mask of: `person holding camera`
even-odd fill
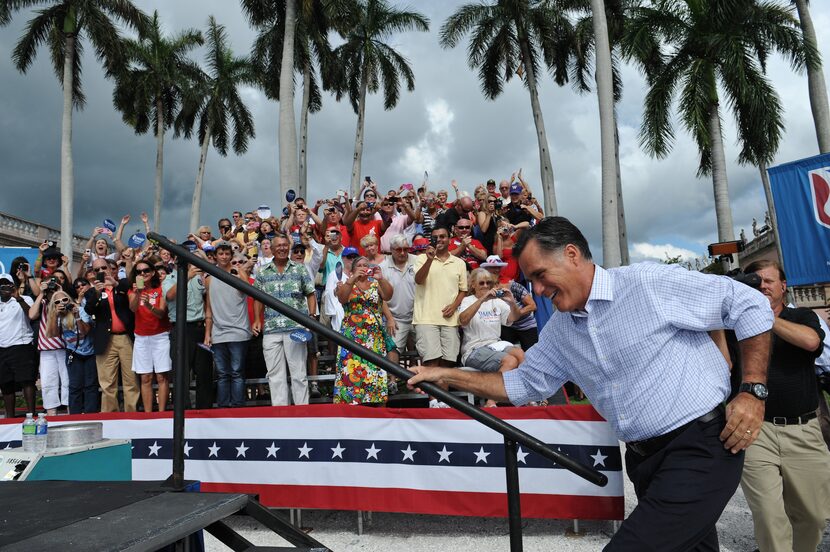
[[[785,303],[787,285],[784,272],[776,261],[762,260],[747,265],[745,272],[757,274],[761,280],[759,289],[767,298],[775,316],[772,332],[773,338],[767,380],[768,393],[764,388],[766,406],[760,432],[753,446],[747,450],[741,485],[753,516],[756,541],[761,551],[814,551],[820,542],[830,513],[830,455],[823,441],[816,415],[818,393],[815,374],[815,361],[822,354],[824,334],[816,314],[811,309],[787,307]],[[739,391],[747,391],[743,384]]]
[[[51,309],[47,322],[47,337],[61,337],[65,345],[66,358],[65,363],[68,379],[68,406],[69,414],[86,414],[99,412],[100,408],[97,371],[93,340],[90,334],[92,319],[78,304],[62,291],[56,291],[53,296],[54,309]]]
[[[119,412],[118,380],[121,375],[125,412],[136,412],[139,395],[139,390],[135,374],[132,370],[134,314],[129,307],[128,291],[130,287],[129,280],[125,278],[117,279],[118,268],[115,261],[99,258],[92,262],[95,276],[92,288],[86,291],[82,307],[95,322],[92,330],[99,384],[102,390],[101,412]]]
[[[461,359],[462,365],[484,372],[505,372],[516,368],[524,359],[524,351],[509,342],[501,340],[501,326],[508,326],[521,317],[521,312],[512,294],[508,291],[498,288],[496,278],[484,268],[477,268],[470,274],[470,281],[473,293],[463,299],[459,308],[459,324],[464,329],[461,347]],[[495,406],[496,402],[489,399],[485,406]]]
[[[153,411],[153,385],[154,379],[158,387],[158,403],[160,412],[165,410],[169,395],[169,374],[172,369],[170,354],[170,324],[167,314],[167,303],[161,285],[162,278],[156,265],[161,265],[161,260],[155,256],[137,261],[130,275],[131,288],[128,294],[130,310],[135,314],[135,338],[133,352],[132,370],[140,379],[140,389],[144,412],[148,413]]]
[[[375,218],[379,205],[376,200],[376,195],[373,195],[373,201],[361,201],[354,209],[347,212],[343,219],[343,221],[348,230],[352,244],[356,244],[360,255],[365,255],[365,250],[359,245],[363,237],[368,235],[372,235],[378,238],[383,235],[388,226],[388,221]],[[366,190],[365,197],[370,195],[371,190]]]
[[[37,344],[40,352],[40,360],[39,365],[43,406],[50,416],[55,415],[59,407],[68,406],[69,394],[69,381],[66,363],[66,356],[65,345],[61,334],[57,330],[50,332],[49,327],[57,328],[55,321],[58,311],[64,309],[71,301],[71,297],[61,289],[56,280],[52,278],[42,289],[41,293],[35,300],[29,310],[29,319],[34,320],[39,320],[39,328]]]
[[[448,229],[440,226],[433,229],[431,242],[424,255],[417,256],[415,263],[415,296],[413,318],[416,334],[416,347],[423,363],[429,366],[446,365],[455,366],[461,346],[458,331],[458,308],[466,294],[468,288],[466,264],[458,257],[451,254],[449,250],[450,239]]]
[[[3,396],[6,418],[13,418],[15,414],[15,393],[18,386],[22,387],[24,397],[27,404],[27,412],[35,413],[35,382],[37,375],[33,345],[34,334],[28,312],[35,301],[28,295],[20,295],[10,274],[0,274],[0,390]]]
[[[465,217],[458,220],[453,229],[453,236],[450,240],[449,247],[450,253],[462,259],[470,270],[474,270],[479,267],[479,263],[486,259],[488,252],[480,242],[472,237],[473,222],[468,218]]]
[[[385,357],[395,346],[392,336],[395,332],[395,320],[390,313],[384,326],[385,303],[393,296],[392,286],[385,278],[380,267],[370,267],[366,257],[358,257],[351,261],[351,271],[346,281],[337,284],[335,290],[336,297],[343,306],[345,316],[340,331],[346,338],[373,351]],[[385,371],[340,346],[337,358],[337,373],[334,386],[333,402],[348,404],[385,404],[388,397],[387,375]]]

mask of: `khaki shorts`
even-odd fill
[[[409,336],[415,334],[415,328],[411,322],[404,322],[396,320],[397,328],[396,334],[394,336],[395,345],[397,350],[401,353],[405,351],[406,349]]]
[[[458,356],[460,348],[460,340],[458,327],[454,326],[444,326],[420,324],[415,325],[416,335],[416,348],[423,362],[438,359],[442,359],[454,363],[458,360]]]

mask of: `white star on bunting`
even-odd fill
[[[246,459],[246,451],[251,447],[246,447],[243,440],[240,445],[239,447],[235,447],[237,451],[237,458],[241,456]]]
[[[190,447],[188,442],[185,442],[184,449],[184,454],[189,457],[189,453],[194,447],[191,446]]]
[[[331,449],[333,453],[332,458],[333,459],[336,457],[342,459],[343,459],[343,451],[345,451],[345,447],[341,447],[340,443],[338,442],[336,446],[337,447],[331,448]]]
[[[276,458],[276,454],[279,449],[280,451],[280,448],[275,446],[275,442],[272,442],[270,447],[266,447],[266,449],[268,453],[266,458],[271,457],[272,457]]]
[[[162,447],[157,444],[157,441],[155,441],[154,444],[148,447],[150,451],[148,456],[152,456],[154,455],[158,457],[158,452]]]
[[[517,461],[523,463],[523,464],[527,464],[526,460],[525,460],[529,453],[525,452],[522,451],[521,447],[519,447],[516,454],[517,458]]]
[[[594,461],[593,467],[594,466],[595,467],[599,465],[605,467],[605,463],[604,462],[607,457],[608,459],[608,456],[604,455],[602,455],[600,449],[597,449],[597,453],[594,455],[590,455],[590,456]]]
[[[307,442],[304,442],[304,443],[303,447],[298,448],[299,452],[299,458],[302,458],[304,456],[308,459],[310,459],[310,451],[314,450],[312,449],[314,448],[308,447]]]
[[[480,462],[484,462],[486,465],[487,461],[487,457],[492,453],[488,452],[485,452],[482,445],[479,451],[474,453],[476,457],[476,464]]]
[[[446,462],[451,463],[449,458],[453,451],[448,451],[446,447],[446,445],[444,445],[442,450],[441,451],[437,451],[440,457],[439,459],[439,463],[443,461],[448,461]]]
[[[401,451],[403,454],[403,460],[401,461],[405,461],[408,459],[414,462],[414,454],[418,451],[411,448],[411,444],[408,444],[408,445],[407,449]]]
[[[222,447],[217,446],[216,442],[214,442],[212,446],[209,447],[209,457],[213,456],[218,457],[218,453],[221,448]]]
[[[375,443],[372,443],[371,447],[367,449],[365,449],[367,453],[367,460],[371,458],[378,460],[377,454],[383,449],[375,448]]]

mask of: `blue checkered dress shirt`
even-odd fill
[[[677,266],[643,263],[609,270],[596,266],[591,292],[583,312],[555,312],[542,331],[538,343],[528,351],[524,363],[517,369],[504,374],[505,387],[511,402],[518,405],[550,396],[568,379],[580,386],[600,413],[609,421],[621,440],[630,442],[659,436],[710,411],[727,397],[730,388],[728,364],[706,331],[725,328],[733,329],[740,340],[771,330],[774,318],[768,300],[760,292],[726,277],[707,275]]]

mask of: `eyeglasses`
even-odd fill
[[[108,270],[108,267],[104,266],[100,266],[102,267],[97,267],[93,269],[96,273],[100,273],[105,272]]]
[[[74,286],[74,289],[80,289],[83,287],[89,286],[90,284],[86,282],[80,282]]]
[[[203,234],[210,234],[210,231],[208,230],[204,231],[201,231],[198,233]]]
[[[506,187],[500,187],[499,189],[503,191],[504,190],[509,190],[509,187],[505,186]]]
[[[392,251],[401,252],[407,252],[410,250],[407,248],[403,247],[400,247],[396,248],[392,248]]]
[[[232,227],[230,225],[227,225],[223,226],[219,226],[220,230],[222,230],[226,231],[231,229]]]
[[[246,261],[240,260],[232,260],[230,264],[234,265],[238,265],[245,264]]]
[[[483,281],[478,283],[479,286],[484,286],[491,287],[494,285],[493,282],[487,281]]]
[[[138,269],[135,271],[139,274],[151,274],[155,272],[155,269],[153,268],[148,268],[150,267],[143,269]]]
[[[470,230],[471,228],[471,226],[463,226],[459,225],[455,227],[459,230]]]

